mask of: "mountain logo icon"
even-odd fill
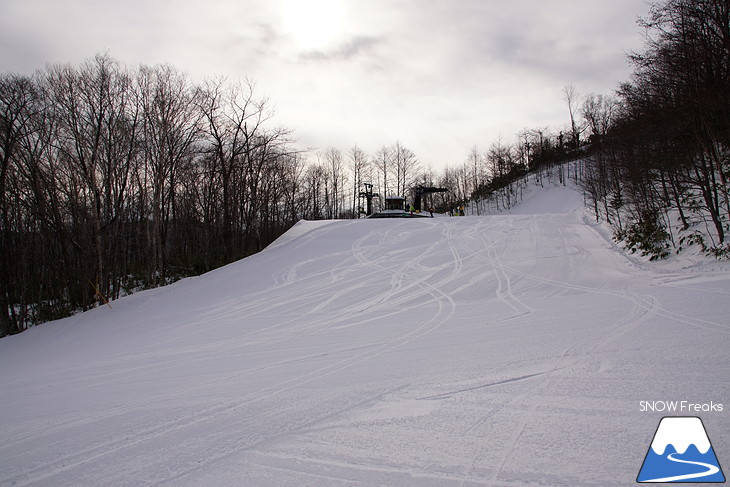
[[[722,483],[726,480],[700,417],[665,417],[660,421],[637,478],[638,483],[688,482],[699,483]]]

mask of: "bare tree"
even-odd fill
[[[389,175],[391,171],[390,167],[391,165],[391,149],[386,146],[382,146],[376,153],[373,159],[373,163],[378,172],[378,184],[379,192],[385,197],[390,196]]]
[[[178,72],[170,66],[159,66],[155,68],[141,67],[138,78],[139,96],[143,120],[145,171],[149,174],[144,177],[150,183],[152,195],[151,210],[150,247],[151,262],[148,278],[150,282],[166,282],[168,226],[174,218],[175,200],[181,166],[192,157],[201,132],[200,127],[201,113],[195,105],[194,94],[185,75]]]
[[[76,203],[85,206],[90,216],[90,226],[84,230],[92,238],[81,247],[93,258],[93,264],[88,270],[87,280],[94,280],[98,286],[97,291],[109,294],[113,275],[107,265],[113,265],[110,257],[117,242],[118,226],[123,209],[129,171],[135,154],[137,131],[136,113],[130,89],[131,76],[120,69],[116,62],[107,55],[97,55],[94,59],[86,62],[78,69],[68,66],[58,66],[51,68],[47,80],[59,122],[57,146],[61,157],[80,178],[82,199]]]
[[[327,169],[327,189],[326,200],[328,209],[327,214],[327,218],[338,218],[343,209],[344,204],[345,173],[342,153],[339,149],[333,148],[328,148],[324,154],[324,164]]]
[[[390,148],[390,162],[389,167],[396,181],[396,192],[400,195],[405,195],[412,185],[413,181],[417,175],[419,164],[417,159],[415,153],[401,144],[399,140]]]
[[[11,306],[18,297],[14,284],[21,274],[17,270],[18,251],[23,245],[14,229],[19,229],[21,224],[17,221],[22,211],[14,202],[20,202],[19,164],[22,159],[22,139],[29,136],[33,129],[33,116],[38,107],[38,91],[34,83],[30,78],[13,75],[3,75],[0,79],[0,294],[0,337],[21,331],[23,324],[19,323]]]
[[[321,164],[314,164],[308,166],[304,174],[304,179],[302,184],[303,202],[303,210],[302,214],[303,218],[313,220],[325,219],[327,210],[325,201],[326,199],[327,170],[325,166]]]
[[[215,162],[217,174],[220,176],[222,196],[222,242],[227,259],[231,259],[236,255],[239,244],[237,226],[239,221],[235,197],[237,187],[247,192],[238,200],[245,203],[246,226],[253,224],[258,210],[257,199],[258,184],[265,158],[255,156],[255,152],[262,139],[263,124],[273,116],[267,107],[268,100],[255,98],[254,93],[255,84],[249,79],[237,84],[228,84],[224,79],[208,80],[199,95],[200,105],[207,127],[207,149]]]
[[[359,218],[361,214],[358,203],[359,198],[359,194],[362,189],[363,182],[371,182],[368,176],[366,176],[369,163],[369,159],[367,154],[363,150],[356,146],[355,146],[350,150],[349,155],[350,167],[352,175],[352,191],[353,189],[352,210],[354,215]]]
[[[600,140],[601,137],[605,137],[612,126],[619,112],[619,104],[618,100],[612,97],[598,94],[589,94],[586,97],[581,108],[581,114],[586,124],[591,130],[592,135]]]
[[[482,185],[486,183],[484,175],[485,175],[484,166],[484,158],[476,145],[472,147],[472,148],[467,158],[466,164],[466,168],[470,176],[471,182],[471,186],[472,192],[476,190]]]
[[[566,101],[568,108],[570,117],[571,137],[571,144],[572,148],[576,148],[580,147],[581,143],[580,137],[583,129],[578,123],[577,118],[579,107],[579,97],[574,86],[572,85],[568,85],[563,88],[564,100]]]

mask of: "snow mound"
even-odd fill
[[[506,212],[510,214],[521,215],[556,214],[583,211],[585,207],[583,193],[572,185],[567,185],[553,184],[549,182],[543,188],[530,183],[524,193],[522,201]]]

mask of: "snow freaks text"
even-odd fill
[[[655,401],[648,401],[642,400],[639,404],[640,412],[653,412],[688,413],[711,412],[723,412],[723,404],[711,401],[708,403],[697,403],[685,400],[677,401],[667,401],[663,400]]]

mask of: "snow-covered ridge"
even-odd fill
[[[309,220],[301,220],[265,248],[268,250],[287,244],[300,238],[304,235],[323,226],[333,223],[333,220],[319,220],[315,221]]]

